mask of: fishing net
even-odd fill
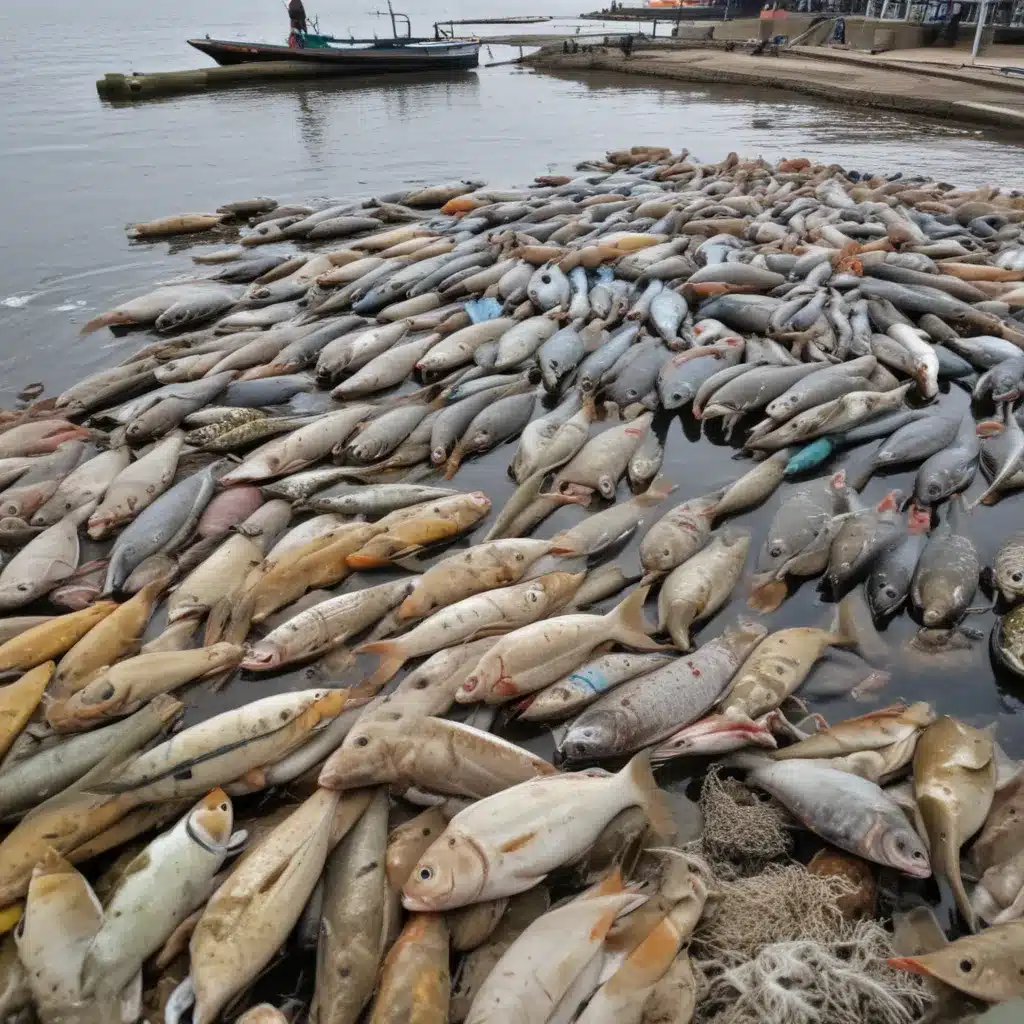
[[[735,780],[723,780],[713,768],[705,778],[702,788],[700,802],[704,823],[703,835],[697,845],[720,879],[756,874],[768,863],[786,856],[791,848],[791,837],[787,829],[785,812],[773,804],[760,799],[745,786]]]
[[[757,955],[748,959],[732,951],[713,959],[696,962],[699,995],[694,1024],[899,1024],[908,1024],[919,1019],[929,1000],[921,978],[889,968],[885,959],[893,953],[888,933],[875,921],[862,921],[854,925],[837,925],[839,932],[826,941],[809,937],[774,942],[761,948]]]
[[[710,863],[715,876],[711,897],[689,947],[698,987],[694,1024],[910,1024],[918,1019],[928,1000],[921,978],[889,968],[885,960],[894,954],[888,932],[875,921],[850,922],[844,915],[839,901],[857,891],[851,880],[840,876],[811,874],[804,865],[788,860],[791,844],[785,811],[760,799],[740,783],[721,779],[713,769],[704,780],[700,801],[706,830],[696,845]]]

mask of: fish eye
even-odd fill
[[[355,741],[355,745],[359,747],[365,747],[369,745],[369,738],[364,735],[358,737]]]
[[[521,552],[517,552],[514,556],[515,560],[520,562],[523,561],[525,556]]]
[[[547,284],[551,283],[551,276],[548,274],[542,274],[541,279],[542,283]]]
[[[434,870],[428,866],[422,866],[417,873],[417,878],[423,882],[429,882],[434,876]]]
[[[108,682],[102,689],[99,695],[101,700],[108,700],[112,698],[116,692],[114,686]]]
[[[225,812],[229,809],[227,803],[221,803],[218,809],[223,812]]]
[[[774,558],[782,557],[783,551],[781,546],[776,545],[769,549],[769,555]]]
[[[928,485],[928,493],[931,495],[935,495],[939,494],[941,489],[939,485],[935,483]]]
[[[1010,577],[1011,581],[1016,583],[1020,583],[1024,575],[1020,572],[1014,572]]]
[[[894,587],[890,586],[883,587],[882,593],[887,597],[891,599],[895,599],[898,595]]]
[[[914,859],[919,860],[923,859],[923,853],[919,850],[915,850],[912,855]]]
[[[20,592],[27,592],[30,588],[30,584],[25,582],[17,584],[16,589]]]
[[[678,392],[673,392],[672,395],[673,400],[680,400],[682,399],[682,395],[681,393],[677,391]]]
[[[974,961],[970,958],[965,957],[960,960],[958,964],[958,968],[962,973],[967,974],[971,973],[974,968]]]
[[[453,849],[456,845],[456,839],[453,837],[448,839],[448,847]]]
[[[901,839],[896,842],[896,847],[898,851],[903,852],[906,850],[906,843]]]

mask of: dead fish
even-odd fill
[[[768,632],[759,624],[742,621],[728,627],[721,636],[705,644],[692,654],[672,661],[663,667],[619,686],[603,696],[573,721],[557,749],[568,760],[588,760],[625,754],[666,738],[682,727],[698,720],[721,699],[738,667]]]
[[[976,591],[981,565],[977,551],[971,539],[963,532],[965,512],[962,496],[949,504],[949,511],[946,518],[929,537],[919,558],[912,582],[910,596],[915,606],[920,610],[925,627],[954,625],[963,617]]]
[[[982,827],[993,800],[995,785],[995,766],[991,735],[944,715],[927,728],[919,740],[914,757],[914,793],[929,840],[934,870],[948,880],[953,889],[957,904],[972,930],[977,930],[977,918],[969,901],[960,876],[960,846]]]
[[[690,630],[694,623],[710,617],[725,604],[742,574],[750,544],[750,531],[728,528],[713,536],[708,545],[673,570],[663,583],[658,598],[659,630],[669,632],[676,647],[685,652],[691,649]]]
[[[889,966],[934,978],[974,998],[993,1003],[1024,996],[1024,985],[1021,974],[1021,965],[1024,960],[1024,921],[1019,920],[995,926],[977,935],[964,936],[937,951],[924,955],[889,958]]]

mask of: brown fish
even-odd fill
[[[448,929],[442,914],[416,914],[410,918],[384,961],[376,996],[368,1024],[447,1024],[450,989]]]
[[[968,995],[986,1002],[997,1003],[1024,996],[1024,919],[995,926],[977,935],[965,936],[937,951],[925,955],[897,957],[888,960],[889,966],[934,978]]]
[[[0,671],[16,669],[23,671],[61,655],[72,647],[95,626],[119,607],[114,601],[103,601],[77,612],[52,618],[38,626],[24,632],[0,646]]]
[[[945,876],[952,888],[959,908],[972,930],[977,931],[977,918],[966,893],[960,872],[960,847],[982,827],[993,801],[996,777],[993,740],[989,733],[976,729],[948,716],[943,716],[927,728],[919,739],[913,762],[914,795],[930,842],[930,855],[934,873]]]
[[[1,760],[33,714],[53,673],[55,666],[51,660],[32,669],[16,681],[4,686],[0,686],[0,758]]]

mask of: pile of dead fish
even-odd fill
[[[874,628],[905,608],[923,626],[915,644],[934,653],[976,642],[963,624],[986,568],[1006,609],[991,638],[997,661],[1024,676],[1024,532],[1007,537],[988,568],[972,538],[1000,496],[1024,485],[1024,417],[1013,409],[1024,382],[1024,198],[1002,191],[852,174],[806,161],[698,160],[643,147],[513,190],[460,182],[319,209],[255,200],[133,227],[137,240],[217,231],[239,243],[193,257],[223,267],[161,286],[88,322],[120,332],[132,356],[46,400],[0,415],[0,670],[11,675],[0,696],[0,1020],[71,1021],[193,1020],[312,1021],[641,1024],[705,1019],[686,944],[715,913],[715,877],[680,837],[659,774],[711,754],[831,850],[840,872],[922,889],[933,876],[955,900],[962,927],[881,966],[930,976],[935,998],[955,992],[977,1005],[1024,996],[1024,783],[989,731],[942,714],[941,703],[898,703],[830,726],[793,700],[829,647],[855,648],[860,693],[885,684],[885,644]],[[772,630],[756,617],[779,608],[800,580],[821,576],[836,620]],[[700,431],[751,456],[723,487],[687,462]],[[892,466],[916,470],[912,492],[863,503],[858,492]],[[517,486],[454,487],[482,454],[492,455]],[[311,963],[314,978],[266,993],[259,984],[276,963]],[[242,704],[246,685],[296,665],[321,686],[294,689],[294,677]],[[184,706],[232,680],[227,710],[182,721]],[[778,492],[759,552],[741,518]],[[559,508],[577,519],[544,539],[528,536]],[[758,984],[741,994],[752,1020],[771,1019]],[[553,762],[525,747],[556,726]],[[621,568],[623,544],[637,536],[640,572]],[[665,458],[668,425],[681,419],[685,436]],[[739,594],[752,612],[714,619]],[[913,1020],[911,1006],[890,997],[892,1020]],[[972,395],[952,412],[949,381]],[[586,610],[629,588],[610,611]]]

